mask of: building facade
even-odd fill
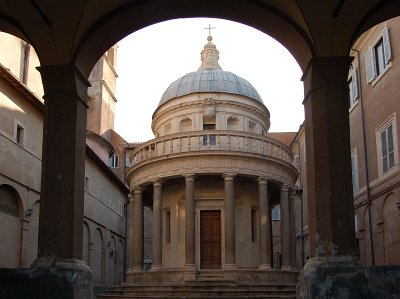
[[[292,153],[284,143],[267,136],[269,125],[269,112],[258,93],[250,83],[232,73],[222,70],[218,63],[219,53],[210,36],[201,54],[202,63],[198,71],[190,73],[177,80],[168,87],[153,115],[152,128],[156,138],[135,147],[131,154],[131,166],[126,175],[133,193],[129,209],[129,268],[127,274],[127,282],[139,282],[158,283],[166,281],[181,283],[190,280],[200,279],[201,275],[211,270],[216,277],[237,281],[258,282],[269,280],[294,281],[299,272],[294,270],[294,228],[291,191],[297,178],[297,171],[292,164]],[[143,272],[143,233],[143,205],[150,205],[152,209],[151,271]],[[278,263],[274,262],[273,253],[274,242],[271,216],[273,207],[280,203],[280,224],[281,238],[278,246],[281,257]],[[270,271],[274,268],[282,271]]]
[[[0,268],[29,268],[37,258],[38,250],[38,236],[40,211],[43,117],[44,103],[42,99],[43,89],[40,74],[36,69],[39,64],[39,59],[30,45],[11,35],[0,33],[1,38],[0,69],[0,235],[2,242],[0,249]],[[87,139],[85,166],[84,221],[83,226],[83,259],[93,270],[95,285],[115,285],[123,281],[125,266],[125,207],[128,190],[119,176],[108,167],[109,159],[114,155],[114,146],[102,136],[105,132],[94,129],[97,127],[111,131],[114,113],[106,112],[113,115],[106,125],[89,123]],[[111,96],[115,91],[115,70],[109,66],[107,53],[99,62],[92,74],[93,86],[89,90],[88,96],[100,102],[110,102],[109,106],[114,109],[113,103],[106,98],[105,92],[98,89],[96,78],[103,77],[109,80],[101,84]],[[96,119],[97,110],[93,106],[88,109],[89,120]],[[108,71],[99,71],[105,63],[109,67]],[[114,46],[111,50],[116,55]]]

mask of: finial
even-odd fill
[[[204,48],[201,52],[201,59],[202,63],[199,69],[199,70],[212,69],[217,69],[221,70],[221,68],[218,63],[219,57],[219,52],[216,48],[216,47],[212,42],[213,38],[210,34],[207,38],[208,43],[204,46]],[[209,28],[204,28],[209,30],[213,29],[209,24]]]
[[[213,29],[217,29],[215,27],[211,27],[211,24],[209,24],[208,28],[203,28],[209,30],[209,32],[208,36],[211,37],[211,30]]]

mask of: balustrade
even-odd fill
[[[287,146],[272,138],[255,134],[229,131],[201,131],[199,132],[188,132],[170,135],[154,139],[140,145],[135,149],[131,155],[131,165],[133,166],[150,159],[167,155],[192,152],[190,153],[205,151],[227,151],[247,153],[258,154],[286,161],[293,164],[293,157],[291,151]]]

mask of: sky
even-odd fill
[[[116,93],[117,99],[115,115],[115,130],[129,142],[142,142],[155,138],[151,128],[152,115],[156,108],[164,92],[172,82],[190,72],[196,71],[201,64],[200,53],[207,41],[208,31],[207,26],[216,27],[211,32],[213,41],[220,53],[219,63],[223,70],[231,72],[249,81],[256,89],[262,98],[271,115],[271,125],[270,132],[296,132],[304,119],[303,98],[303,84],[300,79],[302,74],[301,70],[294,58],[281,44],[267,35],[251,27],[227,20],[204,18],[180,19],[163,22],[147,27],[132,34],[122,40],[118,44],[117,61],[117,72],[118,76]]]

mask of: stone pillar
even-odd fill
[[[133,215],[134,213],[133,222],[133,241],[132,262],[131,266],[130,271],[143,271],[143,200],[142,187],[136,186],[134,190],[134,202]]]
[[[348,255],[352,256],[356,255],[356,247],[354,227],[354,214],[351,173],[350,152],[349,124],[347,79],[351,57],[333,57],[331,58],[313,58],[306,72],[303,76],[306,96],[304,100],[307,161],[307,181],[308,220],[310,252],[310,257],[323,256]]]
[[[259,190],[259,233],[260,255],[260,262],[259,269],[271,269],[271,254],[272,256],[271,247],[271,217],[269,207],[268,191],[267,184],[268,182],[266,178],[262,177],[258,178]]]
[[[136,232],[135,233],[134,224],[134,209],[135,211],[134,202],[134,190],[132,190],[130,195],[129,195],[128,216],[128,255],[127,253],[128,259],[128,271],[130,271],[134,266],[133,260],[134,244],[134,240]]]
[[[195,177],[194,173],[189,175],[185,175],[185,187],[186,191],[185,206],[185,266],[190,269],[195,268]]]
[[[84,186],[85,172],[86,142],[87,96],[87,88],[90,84],[73,63],[65,65],[42,66],[37,69],[41,74],[44,90],[44,115],[42,165],[41,178],[41,193],[38,247],[38,258],[32,267],[50,267],[70,271],[70,277],[75,277],[68,282],[72,289],[70,298],[91,298],[91,280],[91,271],[82,260],[83,241]],[[85,279],[81,275],[86,275]]]
[[[281,265],[282,269],[291,267],[290,251],[291,244],[290,239],[290,225],[289,220],[290,222],[289,213],[289,189],[287,185],[283,184],[280,190],[280,200],[281,222],[280,220],[281,228],[281,250],[282,258]]]
[[[295,195],[292,191],[290,194],[289,201],[289,228],[290,234],[289,232],[290,240],[290,262],[292,267],[296,267],[297,262],[296,259],[296,238],[295,223],[296,217],[294,209],[295,199]]]
[[[234,180],[235,174],[224,174],[223,176],[225,183],[225,268],[232,268],[236,267],[236,261],[235,238],[235,212],[234,189]]]
[[[315,294],[319,297],[326,298],[342,285],[351,280],[341,279],[333,273],[355,271],[358,262],[354,228],[354,213],[351,172],[347,77],[352,58],[346,56],[342,57],[318,57],[312,58],[302,78],[305,88],[305,123],[307,167],[307,196],[310,257],[303,269],[299,278],[297,293],[297,298],[310,298],[311,294]],[[357,287],[358,282],[352,281],[350,289],[346,286],[342,291],[352,296],[351,288]],[[326,288],[328,284],[333,288]]]
[[[153,184],[153,231],[152,239],[153,237],[152,244],[152,270],[160,270],[162,267],[162,184],[160,180],[156,180]]]

